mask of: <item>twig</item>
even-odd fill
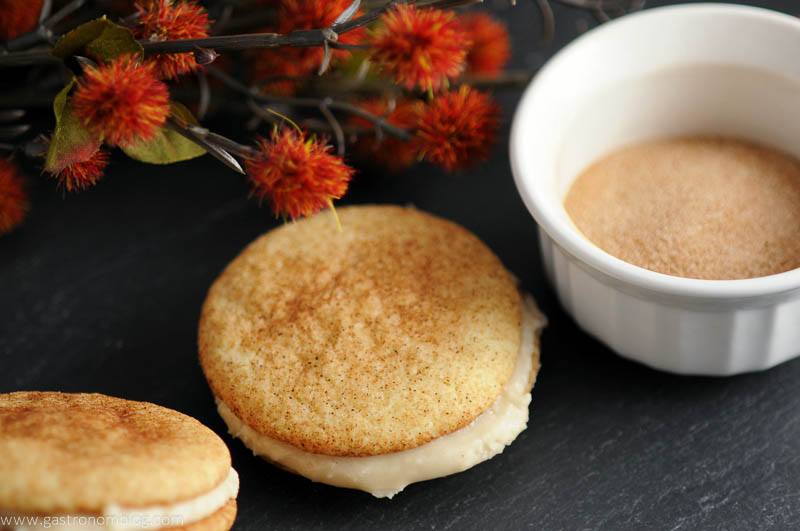
[[[40,23],[36,28],[19,36],[5,43],[6,50],[13,52],[27,49],[44,42],[49,42],[52,37],[52,33],[47,27]],[[10,55],[17,55],[15,54],[7,54]]]
[[[302,128],[311,131],[333,135],[335,133],[327,121],[313,118],[308,118],[299,122]],[[346,125],[342,125],[341,128],[347,142],[351,138],[374,133],[375,129],[371,127],[354,126]]]
[[[335,24],[328,28],[305,30],[297,30],[287,34],[269,33],[257,33],[251,34],[215,36],[198,39],[168,40],[162,41],[139,41],[146,53],[175,53],[192,51],[195,47],[208,48],[213,48],[219,51],[228,51],[279,47],[283,46],[306,47],[323,46],[327,43],[334,43],[338,40],[338,36],[369,24],[378,18],[393,5],[401,0],[390,0],[386,4],[363,15],[340,24]],[[434,0],[438,3],[443,3],[449,0]]]
[[[273,76],[263,80],[262,86],[267,86],[270,82],[281,81],[294,81],[300,83],[311,83],[308,89],[315,93],[350,95],[400,94],[404,92],[395,84],[387,81],[374,79],[365,80],[355,83],[350,79],[337,78],[332,76],[323,78],[310,77]],[[468,74],[451,82],[451,86],[469,85],[475,88],[486,89],[503,89],[507,88],[516,89],[526,86],[535,74],[536,70],[506,70],[494,75]]]
[[[47,151],[49,141],[42,135],[40,135],[35,138],[20,143],[0,142],[0,151],[9,152],[13,152],[17,151],[23,153],[26,157],[34,158],[43,157]]]
[[[251,98],[248,98],[246,104],[248,108],[253,114],[254,118],[258,118],[257,122],[253,123],[251,129],[256,129],[262,120],[272,124],[278,124],[281,120],[277,118],[277,116],[266,109],[262,107]]]
[[[86,3],[86,0],[73,0],[62,7],[51,15],[52,0],[46,0],[43,4],[39,24],[32,30],[20,36],[5,43],[5,49],[11,52],[25,50],[41,43],[53,42],[55,40],[53,29],[59,22],[79,9]],[[7,56],[15,55],[17,54],[7,54]],[[16,66],[12,64],[8,66]]]
[[[6,123],[15,121],[25,116],[26,112],[24,109],[4,109],[0,111],[0,123]]]
[[[319,106],[320,111],[328,122],[334,135],[337,146],[337,152],[339,156],[344,156],[345,152],[345,139],[344,132],[341,125],[329,108],[329,104],[333,101],[329,97],[323,99]]]
[[[218,79],[229,88],[246,96],[257,102],[266,104],[279,103],[296,107],[319,108],[323,100],[317,98],[303,97],[283,97],[259,93],[217,68],[208,66],[207,72]],[[379,127],[386,132],[400,139],[407,139],[411,137],[408,132],[390,124],[384,118],[371,113],[354,104],[338,100],[331,99],[326,103],[329,109],[342,111],[362,118]]]
[[[318,69],[317,75],[322,76],[327,71],[331,64],[332,56],[331,48],[328,41],[325,41],[323,48],[323,56],[322,60]]]
[[[206,139],[209,142],[245,158],[253,158],[258,155],[258,151],[253,147],[241,144],[231,139],[219,134],[213,132],[200,126],[189,126],[188,129],[199,137]]]
[[[232,51],[290,46],[299,47],[309,47],[322,46],[327,39],[335,38],[329,33],[325,33],[321,30],[297,30],[287,34],[269,33],[259,33],[235,35],[224,35],[195,39],[191,39],[156,41],[149,41],[145,40],[139,41],[146,54],[159,53],[179,53],[190,52],[197,48],[212,48],[218,51]]]
[[[53,29],[58,24],[69,16],[76,12],[86,4],[87,0],[72,0],[59,9],[44,21],[44,25],[51,29]]]
[[[540,11],[542,18],[542,33],[541,40],[544,45],[549,44],[553,39],[555,32],[555,19],[550,0],[535,0]]]
[[[167,120],[167,126],[177,132],[181,135],[204,148],[208,153],[221,162],[229,168],[241,174],[247,174],[238,161],[227,151],[216,144],[207,140],[207,138],[193,130],[193,128],[183,126],[171,118]]]
[[[180,53],[191,52],[198,48],[212,48],[218,51],[231,51],[289,46],[298,47],[312,47],[336,44],[340,35],[372,23],[393,6],[400,3],[413,3],[425,6],[448,8],[475,3],[481,0],[390,0],[384,4],[344,23],[331,25],[331,27],[307,30],[298,30],[287,34],[269,33],[261,33],[230,35],[220,35],[197,39],[188,39],[157,41],[139,40],[146,54],[161,53]],[[46,49],[34,52],[25,54],[11,53],[0,55],[0,67],[25,65],[55,62]],[[68,6],[78,2],[82,2],[86,0],[73,0]]]
[[[333,42],[329,42],[328,46],[335,49],[355,51],[366,50],[372,49],[369,44],[361,44],[345,43],[337,41]]]
[[[456,84],[465,84],[477,88],[520,88],[526,86],[537,72],[534,70],[507,70],[491,76],[473,74],[465,76],[456,81]]]
[[[604,7],[600,6],[593,9],[593,12],[598,21],[602,23],[607,22],[611,20],[611,18],[606,11]]]
[[[412,3],[422,6],[445,8],[458,7],[478,2],[481,0],[390,0],[360,16],[327,28],[295,31],[287,34],[269,33],[261,33],[230,35],[217,35],[199,39],[191,39],[156,41],[143,40],[139,41],[147,54],[158,53],[178,53],[191,52],[198,48],[212,48],[218,51],[230,51],[288,46],[303,47],[325,46],[340,47],[347,46],[337,42],[339,35],[367,25],[373,22],[394,5],[401,3]],[[7,43],[7,50],[19,50],[52,38],[52,27],[58,22],[84,4],[87,0],[72,0],[33,31]],[[60,62],[51,56],[48,50],[34,50],[30,51],[0,54],[0,67],[19,66]],[[638,9],[643,4],[643,0],[554,0],[565,5],[604,13],[604,9]],[[543,10],[545,21],[545,30],[547,27],[547,11]]]
[[[629,8],[631,4],[631,0],[553,0],[559,3],[572,7],[588,10],[594,10],[599,9],[603,10],[610,9],[620,9],[624,10]]]
[[[602,23],[611,20],[612,16],[608,13],[612,11],[616,17],[623,14],[639,10],[644,7],[645,0],[553,0],[564,5],[585,10],[592,12],[597,20]]]
[[[8,140],[16,138],[23,135],[32,129],[30,124],[16,124],[14,125],[0,125],[0,139]]]
[[[41,24],[49,17],[52,9],[52,4],[53,4],[52,0],[44,0],[41,9],[38,21]]]
[[[349,6],[343,10],[335,20],[334,25],[338,24],[342,24],[349,21],[354,17],[358,10],[361,4],[361,0],[352,0]]]

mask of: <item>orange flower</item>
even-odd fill
[[[419,121],[416,136],[421,155],[429,161],[439,165],[450,171],[466,167],[474,161],[487,158],[499,125],[499,108],[487,94],[462,86],[458,91],[448,92],[437,97],[428,104]]]
[[[356,146],[357,154],[366,161],[374,162],[396,173],[416,163],[418,152],[413,142],[392,137],[387,135],[378,143],[373,137],[360,139]],[[387,102],[382,99],[373,99],[360,102],[359,106],[370,113],[384,117],[389,124],[405,129],[415,128],[422,106],[420,102],[412,100],[399,100],[393,110],[387,113],[388,109]],[[372,123],[360,117],[354,116],[350,120],[351,124],[358,127],[370,128],[374,127]]]
[[[504,24],[485,13],[466,13],[460,20],[461,26],[470,36],[472,40],[472,45],[469,49],[466,61],[468,70],[475,73],[487,75],[495,75],[502,71],[510,57],[511,44],[508,32]]]
[[[28,202],[27,195],[24,188],[22,176],[15,165],[6,159],[0,157],[0,235],[10,232],[24,220],[28,210]]]
[[[141,63],[134,55],[126,55],[98,67],[87,67],[72,98],[74,112],[89,128],[102,135],[108,144],[125,146],[153,138],[165,121],[169,114],[169,94],[167,86],[155,77],[153,63]]]
[[[191,39],[208,37],[210,26],[208,15],[205,9],[193,2],[180,0],[176,2],[169,0],[151,0],[147,2],[141,2],[136,5],[139,17],[134,32],[137,38],[155,41],[182,39]],[[172,79],[199,68],[193,53],[173,53],[171,54],[157,54],[151,59],[155,62],[157,75],[163,79]]]
[[[247,161],[247,171],[252,183],[254,192],[260,199],[269,198],[274,214],[294,219],[313,214],[331,205],[333,199],[338,199],[345,194],[354,170],[345,164],[342,158],[330,153],[330,146],[319,140],[312,138],[306,138],[305,134],[292,130],[287,129],[280,131],[275,130],[269,140],[263,138],[258,140],[259,156]]]
[[[16,0],[0,0],[0,40],[4,41],[13,39],[35,28],[38,22],[44,0],[28,0],[24,1]]]
[[[97,183],[101,178],[110,158],[108,152],[102,149],[98,149],[88,159],[68,165],[59,171],[53,173],[53,176],[58,180],[60,185],[68,192],[83,190]]]
[[[427,8],[419,8],[410,4],[399,4],[381,17],[381,26],[371,34],[372,59],[407,89],[418,88],[431,91],[440,89],[447,84],[448,80],[459,76],[464,69],[467,51],[470,45],[469,37],[460,27],[453,12]]]
[[[353,0],[280,0],[279,4],[278,23],[277,31],[281,33],[288,33],[295,30],[319,29],[331,26],[340,15],[344,11],[350,6]],[[362,42],[366,31],[362,28],[358,28],[339,35],[338,43],[355,44]],[[312,52],[318,59],[317,64],[321,61],[323,53],[319,47],[304,49],[308,52]],[[348,51],[342,50],[335,50],[334,56],[346,56]]]
[[[257,52],[253,61],[254,67],[254,80],[266,83],[264,90],[272,93],[289,95],[294,93],[299,83],[296,78],[300,79],[311,75],[319,69],[324,55],[323,49],[319,47],[268,49]],[[277,0],[278,10],[277,25],[267,30],[286,34],[296,30],[305,30],[325,28],[331,26],[345,9],[350,5],[352,0]],[[346,44],[357,44],[363,41],[366,31],[362,28],[357,29],[339,35],[338,42]],[[349,55],[349,51],[337,49],[332,51],[332,59],[342,59]]]

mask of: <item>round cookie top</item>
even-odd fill
[[[245,423],[260,433],[309,452],[337,456],[369,456],[413,448],[465,426],[493,403],[512,373],[521,341],[521,300],[515,282],[495,255],[474,235],[452,223],[414,209],[388,206],[364,206],[338,209],[342,230],[338,230],[331,211],[273,230],[250,244],[225,270],[211,288],[203,308],[199,331],[200,361],[213,392]]]
[[[0,512],[47,514],[64,513],[99,514],[110,505],[135,508],[174,504],[209,492],[227,477],[231,464],[229,450],[216,434],[196,420],[176,411],[148,403],[131,401],[98,394],[75,394],[52,392],[16,392],[0,396]]]

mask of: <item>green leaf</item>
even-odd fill
[[[52,54],[60,58],[64,59],[77,54],[84,54],[96,60],[108,61],[126,53],[142,54],[143,50],[141,46],[136,40],[130,30],[112,22],[104,16],[100,18],[84,23],[60,38],[52,50]]]
[[[86,160],[94,154],[100,147],[102,140],[99,136],[89,131],[80,120],[75,116],[70,104],[69,93],[76,82],[73,77],[54,99],[53,107],[56,123],[45,161],[45,170],[55,173],[72,164]]]
[[[205,149],[169,127],[165,124],[152,140],[140,142],[132,146],[121,146],[122,150],[130,157],[145,163],[158,164],[167,164],[192,159],[205,154]],[[180,125],[197,124],[197,120],[187,108],[180,103],[171,102],[171,115]]]
[[[168,164],[192,159],[205,154],[205,149],[173,130],[165,126],[157,133],[155,137],[147,141],[143,141],[131,146],[121,146],[122,150],[130,157],[139,161],[152,164]]]
[[[198,125],[199,123],[190,110],[182,104],[176,101],[172,101],[170,104],[170,116],[183,126],[194,125]]]
[[[53,106],[54,113],[57,123],[62,118],[68,99],[69,93],[75,84],[75,78],[71,77],[69,81],[56,96],[54,99]]]

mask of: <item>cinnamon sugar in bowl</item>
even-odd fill
[[[645,10],[607,23],[575,40],[546,64],[524,94],[515,115],[510,142],[511,165],[519,193],[539,226],[539,243],[545,269],[565,309],[581,327],[621,355],[659,369],[685,374],[728,375],[768,368],[800,355],[800,271],[798,264],[796,160],[800,155],[800,44],[800,20],[764,9],[726,4],[692,4]],[[604,170],[617,164],[639,166],[623,175]],[[652,151],[643,162],[641,150]]]
[[[753,278],[781,273],[800,267],[800,161],[788,154],[747,141],[720,137],[682,137],[653,141],[622,148],[596,161],[575,179],[565,199],[565,208],[578,229],[593,243],[611,255],[646,269],[680,277],[714,280]]]

